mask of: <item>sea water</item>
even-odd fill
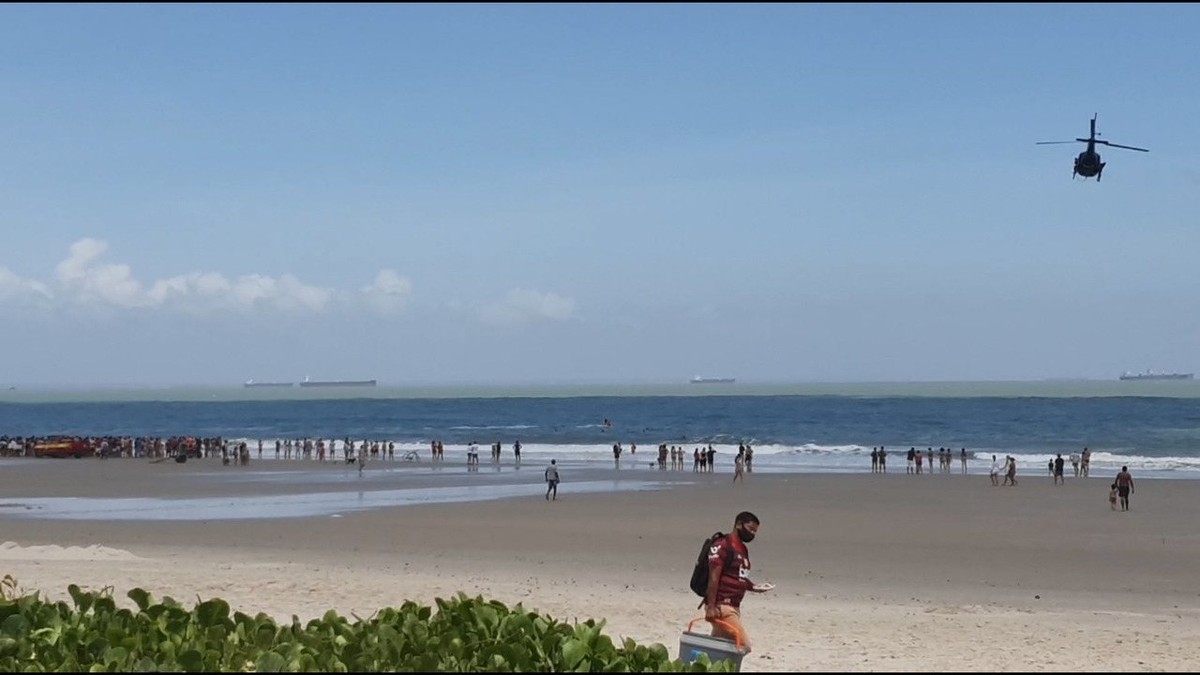
[[[730,473],[739,443],[753,446],[755,473],[867,473],[872,448],[887,447],[889,472],[903,472],[907,448],[951,448],[953,473],[960,473],[959,452],[966,448],[969,474],[987,474],[993,457],[1015,456],[1021,475],[1041,474],[1052,457],[1092,450],[1091,475],[1103,479],[1128,465],[1137,478],[1200,478],[1200,388],[1194,382],[1118,385],[1111,383],[995,383],[934,385],[714,386],[644,388],[402,389],[313,391],[216,389],[11,392],[0,403],[0,435],[175,436],[218,437],[249,444],[251,466],[187,473],[187,480],[243,485],[241,495],[159,499],[141,496],[84,499],[20,498],[0,506],[0,516],[66,519],[231,519],[265,517],[339,516],[352,511],[396,506],[542,496],[542,468],[554,458],[568,477],[570,493],[666,489],[704,476],[692,473],[692,450],[713,446],[717,473]],[[275,459],[275,441],[331,440],[339,462],[347,440],[394,442],[396,459],[371,461],[362,475],[350,465],[335,473],[298,459]],[[653,470],[660,442],[684,449],[684,472]],[[284,472],[255,470],[261,440],[263,461],[293,463],[298,470]],[[428,450],[433,439],[443,441],[446,460],[431,470]],[[57,460],[3,459],[0,466],[33,463],[51,470]],[[466,467],[466,448],[478,444],[479,470]],[[491,464],[489,447],[498,441],[502,448],[500,465]],[[522,444],[522,469],[516,470],[513,443]],[[410,449],[419,453],[419,463],[402,460]],[[614,461],[613,444],[621,445],[620,464]],[[292,485],[284,494],[266,484]],[[421,480],[413,471],[438,473]]]
[[[467,444],[477,443],[482,463],[488,463],[490,444],[500,442],[505,462],[513,461],[513,443],[520,441],[525,463],[546,463],[551,457],[611,468],[614,443],[622,446],[622,466],[650,465],[661,442],[685,449],[689,471],[693,449],[714,446],[718,470],[729,470],[740,443],[752,445],[756,472],[869,472],[871,449],[886,447],[891,471],[901,469],[907,449],[951,448],[956,472],[960,450],[966,448],[971,472],[987,473],[993,455],[1015,457],[1022,473],[1043,471],[1052,457],[1092,450],[1092,475],[1113,474],[1126,464],[1141,477],[1200,478],[1200,382],[1085,382],[790,385],[685,385],[679,386],[374,389],[321,391],[260,389],[140,389],[42,392],[10,391],[0,398],[0,435],[80,435],[220,437],[248,443],[253,460],[261,440],[264,459],[274,460],[276,440],[326,439],[341,454],[345,439],[394,442],[397,460],[411,449],[428,461],[431,440],[443,441],[447,463],[464,462]]]
[[[483,501],[532,496],[540,499],[541,484],[531,490],[527,483],[513,481],[504,483],[485,482],[481,483],[395,489],[369,489],[370,485],[360,484],[353,489],[334,489],[285,494],[165,498],[148,497],[72,498],[44,497],[14,499],[0,505],[0,517],[70,520],[202,521],[293,518],[302,517],[340,517],[349,513],[390,507]],[[652,481],[629,479],[620,481],[587,480],[572,482],[569,487],[571,495],[601,492],[654,490],[666,488],[668,484]]]

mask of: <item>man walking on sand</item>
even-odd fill
[[[1134,490],[1134,486],[1132,477],[1128,470],[1127,466],[1123,466],[1116,478],[1116,484],[1121,507],[1121,511],[1129,511],[1129,496]]]
[[[556,460],[552,459],[550,466],[545,469],[545,479],[548,486],[546,494],[546,500],[556,500],[557,496],[557,486],[560,480],[558,470],[556,466]],[[553,498],[550,496],[553,492]]]
[[[750,563],[746,544],[753,541],[759,528],[759,519],[752,512],[744,511],[735,516],[734,530],[724,537],[714,541],[708,555],[709,579],[704,603],[705,617],[712,625],[712,636],[741,642],[743,653],[750,653],[750,642],[740,619],[740,604],[746,592],[763,593],[774,588],[773,583],[756,584],[749,579]]]

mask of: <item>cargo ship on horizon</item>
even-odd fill
[[[1194,378],[1194,373],[1165,373],[1167,372],[1158,373],[1151,371],[1146,371],[1138,373],[1125,372],[1118,378],[1123,381],[1138,380],[1190,380]]]
[[[251,379],[244,383],[244,388],[249,388],[268,387],[277,388],[281,387],[286,388],[294,387],[294,382],[257,382]]]
[[[736,378],[710,377],[704,377],[697,375],[690,380],[691,384],[709,384],[732,383],[736,382]]]
[[[374,387],[378,385],[376,379],[364,380],[312,380],[307,377],[299,383],[299,387]]]

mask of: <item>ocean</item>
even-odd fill
[[[464,461],[467,443],[478,443],[485,465],[491,443],[502,443],[504,461],[511,461],[513,443],[520,440],[525,465],[560,458],[575,465],[611,469],[613,443],[623,445],[622,466],[651,462],[659,442],[686,449],[712,444],[718,453],[717,471],[729,470],[739,442],[753,445],[755,472],[870,472],[870,451],[879,445],[888,448],[890,472],[903,471],[903,453],[912,447],[967,449],[971,473],[988,473],[992,455],[1014,455],[1023,475],[1044,471],[1050,457],[1092,450],[1092,476],[1110,476],[1127,464],[1137,477],[1200,478],[1200,382],[1129,382],[1084,380],[1070,381],[961,383],[575,385],[500,387],[475,386],[381,387],[363,389],[119,388],[84,390],[11,390],[0,393],[0,435],[218,436],[248,442],[255,460],[258,440],[263,440],[264,458],[273,460],[275,440],[311,438],[369,440],[394,441],[397,457],[414,448],[426,459],[431,439],[444,441],[447,464]]]

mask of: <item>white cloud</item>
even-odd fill
[[[226,311],[241,312],[264,310],[304,313],[317,313],[325,310],[334,294],[330,289],[306,284],[289,274],[275,278],[258,274],[245,275],[232,280],[216,272],[194,272],[154,281],[147,286],[136,279],[129,265],[105,263],[100,260],[108,248],[108,243],[85,237],[71,245],[68,256],[55,267],[56,285],[53,289],[42,282],[22,279],[0,267],[0,302],[26,301],[35,300],[43,304],[70,304],[95,308],[118,309],[148,308],[201,313]]]
[[[52,303],[54,296],[47,284],[33,280],[21,278],[6,268],[0,267],[0,303],[42,306],[47,306]]]
[[[131,269],[128,265],[94,264],[108,247],[106,242],[85,238],[71,245],[68,258],[60,263],[56,269],[58,279],[64,290],[77,301],[86,304],[94,303],[122,308],[146,306],[151,303],[137,280],[132,277]]]
[[[412,290],[412,285],[410,281],[393,270],[385,269],[379,272],[372,284],[362,287],[361,292],[369,306],[382,314],[394,314],[404,309],[410,298]]]
[[[172,307],[193,312],[231,311],[244,312],[265,308],[291,312],[319,313],[325,309],[333,294],[331,290],[304,284],[291,275],[284,275],[277,279],[257,274],[246,275],[232,281],[217,273],[198,273],[194,272],[155,282],[147,294],[155,306]]]
[[[502,300],[481,310],[479,318],[488,323],[513,324],[536,320],[566,320],[575,316],[575,300],[552,293],[520,289],[509,290]]]

